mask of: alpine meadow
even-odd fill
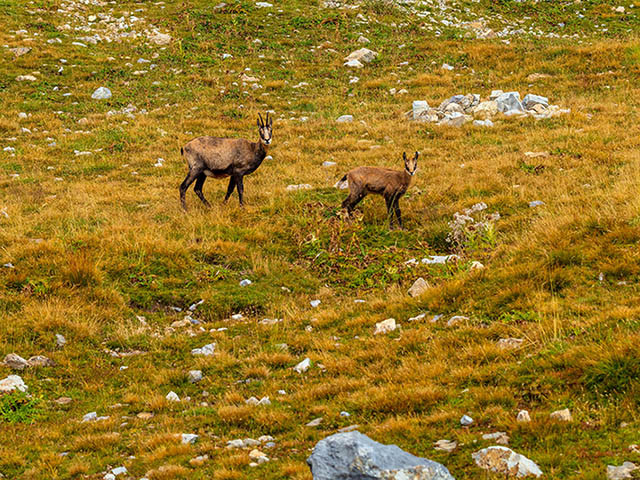
[[[95,480],[380,480],[640,479],[640,3],[629,0],[226,0],[204,1],[0,0],[0,478],[26,480],[90,479]]]

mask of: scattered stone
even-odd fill
[[[617,13],[625,13],[625,7],[623,6],[617,6],[614,11]]]
[[[493,127],[494,125],[494,123],[489,119],[485,119],[487,120],[475,120],[473,121],[473,125],[477,126],[486,127]]]
[[[416,280],[408,291],[409,296],[413,297],[417,297],[421,295],[430,288],[430,285],[424,280],[425,279],[421,277]]]
[[[477,465],[481,468],[508,476],[523,477],[531,475],[538,477],[542,475],[542,471],[534,462],[506,447],[502,446],[491,446],[473,453],[472,457]]]
[[[481,270],[485,268],[485,267],[481,262],[477,261],[472,261],[469,268],[471,269],[469,270]]]
[[[20,75],[16,77],[16,81],[30,81],[32,82],[37,80],[37,78],[35,76],[31,75]]]
[[[464,321],[468,321],[469,319],[468,317],[459,315],[455,315],[457,316],[453,316],[448,320],[447,325],[449,327],[453,326]]]
[[[467,415],[463,415],[460,420],[460,424],[463,426],[470,426],[474,421],[472,418]]]
[[[472,113],[477,117],[482,118],[486,118],[494,116],[498,113],[498,103],[494,100],[487,101],[481,102],[472,109]]]
[[[256,2],[256,7],[261,8],[269,8],[274,6],[270,3],[266,2]]]
[[[429,106],[427,101],[421,100],[413,101],[412,108],[412,114],[414,120],[420,120],[428,114],[431,110]]]
[[[526,410],[523,410],[519,411],[516,418],[517,422],[523,423],[527,423],[531,421],[531,419],[528,411]]]
[[[523,339],[513,338],[501,338],[497,343],[497,347],[502,350],[507,350],[516,349],[521,347],[524,341]]]
[[[157,45],[161,46],[169,44],[171,42],[172,38],[170,35],[161,33],[155,33],[154,35],[150,37],[150,40]]]
[[[10,51],[17,57],[24,55],[28,53],[32,50],[30,47],[26,47],[22,46],[23,47],[10,48],[9,51]]]
[[[360,61],[356,60],[348,60],[350,61],[346,61],[343,65],[347,67],[354,68],[361,68],[364,66],[363,65]],[[357,82],[350,81],[350,83],[355,83]]]
[[[633,472],[640,469],[640,467],[631,462],[626,461],[621,466],[617,466],[607,465],[607,480],[618,480],[629,479],[634,478]]]
[[[181,443],[184,444],[194,444],[199,439],[199,435],[195,434],[183,434],[185,433],[181,434]]]
[[[373,51],[366,48],[362,48],[355,51],[345,58],[345,61],[348,62],[355,60],[361,63],[361,65],[364,63],[368,63],[374,60],[378,55],[378,53]]]
[[[451,71],[454,70],[454,67],[446,63],[445,63],[442,65],[442,69],[445,70]]]
[[[561,410],[555,411],[550,414],[550,418],[560,421],[568,422],[572,421],[572,416],[570,410],[568,409],[569,408]]]
[[[337,165],[337,163],[332,161],[324,161],[322,164],[323,167],[331,167]]]
[[[527,152],[525,152],[524,155],[529,158],[537,158],[542,157],[542,158],[550,156],[548,151],[533,152],[529,151]]]
[[[154,414],[150,412],[141,412],[136,415],[136,417],[139,419],[144,420],[148,420],[152,418],[153,418]]]
[[[385,334],[389,333],[393,331],[397,328],[396,323],[396,319],[390,318],[383,321],[379,322],[375,324],[375,328],[374,335]]]
[[[306,424],[307,427],[314,427],[318,426],[322,423],[323,419],[322,417],[319,417],[311,421]]]
[[[343,115],[339,117],[336,120],[337,123],[348,123],[353,122],[353,116],[351,115]]]
[[[68,397],[59,397],[58,399],[54,400],[55,403],[59,405],[66,405],[72,402],[72,399]]]
[[[288,185],[286,188],[287,191],[308,190],[312,189],[313,187],[309,184],[299,184],[295,185],[291,184],[293,185]]]
[[[39,355],[30,357],[27,361],[28,365],[32,367],[50,367],[56,364],[49,358],[45,356]]]
[[[180,400],[179,396],[175,393],[175,392],[171,391],[166,395],[166,399],[171,402],[179,402]]]
[[[95,412],[90,412],[84,415],[81,421],[82,423],[91,422],[97,420],[97,412],[93,411]]]
[[[14,353],[9,353],[11,354],[6,355],[4,359],[4,364],[8,367],[15,370],[23,370],[29,366],[28,361],[18,355]]]
[[[123,466],[112,469],[111,472],[112,474],[117,477],[117,476],[122,475],[127,473],[127,471],[126,467]]]
[[[345,411],[341,411],[340,414],[341,417],[350,417],[351,414],[349,412]]]
[[[361,35],[358,39],[358,43],[361,43],[366,44],[370,43],[370,40],[367,38]]]
[[[541,79],[551,78],[551,75],[547,74],[539,73],[532,73],[525,78],[529,82],[534,82]]]
[[[542,201],[538,200],[534,200],[534,201],[529,202],[529,207],[532,208],[533,208],[544,205],[545,203]]]
[[[484,434],[482,435],[482,439],[485,440],[492,440],[496,443],[500,445],[508,445],[509,443],[510,437],[505,433],[507,432],[494,432],[496,433]]]
[[[321,304],[321,300],[317,300],[311,300],[310,303],[311,307],[316,308]]]
[[[520,100],[520,94],[517,92],[507,92],[502,94],[495,99],[497,106],[499,112],[514,112],[512,111],[521,112],[526,112]]]
[[[209,356],[214,354],[216,346],[216,343],[211,343],[199,348],[192,349],[191,354],[194,355],[198,355]]]
[[[457,442],[444,439],[442,439],[434,443],[434,449],[440,451],[444,451],[448,453],[452,452],[453,451],[457,448]]]
[[[106,87],[99,87],[92,93],[91,98],[97,100],[99,100],[108,99],[112,97],[112,93],[110,89]]]
[[[430,480],[454,480],[447,468],[440,464],[427,459],[421,458],[404,451],[395,445],[386,445],[378,443],[357,431],[350,431],[329,436],[316,444],[311,455],[307,460],[313,476],[313,480],[358,480],[362,479],[373,480],[393,479]]]
[[[547,97],[531,94],[527,94],[523,99],[522,103],[526,109],[530,109],[537,105],[541,105],[545,107],[549,107],[548,99]]]
[[[253,460],[259,464],[264,463],[269,461],[269,458],[264,453],[257,449],[253,449],[249,454],[250,459]]]
[[[244,287],[252,284],[252,281],[248,279],[244,279],[240,281],[239,284],[242,287]]]
[[[21,377],[17,375],[9,375],[9,376],[0,381],[0,394],[10,393],[16,390],[23,392],[25,392],[28,390],[28,386],[26,385]]]
[[[294,369],[297,373],[303,373],[307,371],[311,364],[311,360],[307,357],[302,361],[295,366]]]
[[[188,374],[190,383],[196,383],[202,380],[203,376],[202,371],[198,370],[190,370]]]

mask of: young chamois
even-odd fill
[[[266,123],[259,113],[257,123],[259,134],[259,142],[251,142],[245,139],[221,138],[206,136],[193,139],[181,148],[181,154],[186,158],[189,169],[187,176],[180,186],[180,198],[183,209],[187,210],[185,196],[188,187],[195,181],[194,191],[206,207],[210,207],[210,204],[203,195],[202,188],[207,176],[218,178],[231,177],[224,200],[225,204],[233,192],[237,188],[240,205],[243,205],[243,177],[255,171],[261,164],[267,154],[267,150],[272,140],[272,120],[267,112]]]
[[[357,204],[369,193],[382,195],[385,199],[391,228],[393,228],[393,217],[395,213],[399,227],[403,228],[400,209],[398,204],[399,200],[406,192],[417,169],[417,161],[419,154],[417,151],[412,159],[408,159],[405,152],[403,156],[405,169],[400,171],[379,167],[358,167],[348,172],[338,183],[343,185],[348,179],[349,195],[342,203],[342,208],[346,208],[349,216]]]

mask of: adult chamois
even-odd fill
[[[346,173],[338,183],[343,185],[346,180],[350,191],[348,196],[342,203],[342,208],[346,208],[349,216],[357,204],[369,193],[382,195],[385,199],[391,228],[393,228],[393,219],[395,214],[399,228],[403,228],[400,209],[398,204],[399,200],[406,192],[417,169],[418,152],[415,152],[414,158],[408,159],[405,152],[403,152],[404,170],[400,171],[379,167],[358,167]]]
[[[259,113],[257,123],[259,134],[259,142],[253,142],[243,139],[221,138],[206,136],[193,139],[181,148],[181,154],[186,158],[189,169],[187,176],[180,186],[180,198],[182,206],[186,211],[185,194],[190,185],[195,181],[194,191],[206,207],[210,207],[210,204],[203,195],[202,188],[207,177],[222,178],[231,177],[224,200],[225,204],[233,192],[237,188],[240,205],[243,205],[243,177],[253,172],[260,166],[267,154],[268,147],[272,140],[272,118],[267,114],[265,123]]]

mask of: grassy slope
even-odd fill
[[[638,441],[639,411],[638,356],[640,241],[638,78],[640,61],[636,16],[615,15],[606,2],[581,2],[588,20],[575,20],[573,3],[516,4],[484,1],[470,5],[492,25],[498,12],[508,20],[527,16],[550,32],[563,20],[568,32],[585,32],[585,40],[512,38],[509,46],[499,40],[470,40],[453,27],[438,37],[420,29],[421,20],[373,1],[355,11],[327,10],[291,0],[272,10],[236,3],[221,13],[204,1],[160,5],[119,2],[116,12],[146,8],[141,15],[177,39],[164,50],[137,42],[78,47],[54,28],[64,22],[52,2],[31,2],[32,15],[18,2],[3,0],[1,44],[27,45],[9,32],[20,28],[65,40],[59,45],[34,40],[32,53],[18,58],[2,48],[0,146],[15,145],[16,157],[0,151],[0,206],[10,217],[0,217],[0,263],[12,262],[16,269],[0,269],[0,353],[48,354],[58,365],[21,374],[39,403],[34,423],[1,423],[0,470],[7,478],[98,478],[107,467],[125,464],[135,478],[311,478],[303,461],[316,441],[353,422],[372,437],[447,464],[457,479],[486,477],[474,465],[469,454],[485,444],[480,434],[499,430],[509,432],[512,447],[536,461],[550,478],[601,479],[606,465],[633,459],[626,446]],[[255,137],[255,114],[268,108],[277,111],[271,160],[245,181],[248,206],[219,205],[226,183],[209,179],[204,191],[215,207],[206,212],[190,191],[188,216],[180,212],[176,188],[186,172],[178,148],[197,134]],[[551,120],[501,120],[491,129],[437,127],[403,120],[412,99],[426,98],[433,106],[454,93],[487,93],[496,88],[541,93],[573,113]],[[402,203],[408,230],[388,232],[381,199],[366,199],[360,220],[344,224],[336,214],[344,194],[330,187],[348,168],[363,164],[398,166],[402,150],[423,152],[416,182]],[[460,269],[403,265],[408,258],[447,253],[447,224],[453,213],[482,201],[501,214],[496,247],[469,252]],[[248,451],[224,450],[227,439],[274,435],[278,447],[267,451],[273,462],[249,469]],[[356,73],[340,66],[363,33],[381,58]],[[166,328],[184,317],[169,307],[185,307],[204,298],[194,316],[204,322],[205,331]],[[468,315],[470,321],[454,327],[405,319],[421,312]],[[521,165],[526,150],[550,150],[537,176]],[[405,291],[419,275],[435,286],[421,299],[409,299]],[[392,316],[403,328],[387,336],[373,337],[373,324]],[[231,85],[249,67],[265,88],[255,91]],[[150,58],[156,51],[158,68],[143,76],[132,76],[138,57]],[[511,353],[497,349],[496,340],[512,336],[526,339],[524,347]],[[550,422],[548,412],[568,406],[574,414],[572,425]],[[104,114],[130,104],[150,112],[132,119]],[[214,340],[219,346],[214,358],[194,358],[188,352]],[[432,443],[444,437],[463,444],[452,454],[433,451]],[[107,102],[91,101],[90,94],[99,85],[109,85],[115,95]],[[112,417],[103,423],[79,424],[82,415],[93,410]],[[185,432],[201,434],[200,443],[184,447],[172,435]],[[302,377],[290,369],[307,355],[316,364]],[[244,398],[270,395],[271,407],[247,407]],[[206,379],[196,386],[187,382],[187,370],[201,368]],[[144,350],[145,354],[115,359],[104,350]],[[172,405],[163,398],[171,389],[193,400]],[[532,412],[532,424],[516,424],[515,414],[522,407]],[[289,183],[312,183],[314,190],[291,193],[284,189]],[[14,82],[15,75],[40,71],[36,83]],[[461,430],[457,419],[465,412],[477,420],[473,427]],[[552,75],[530,87],[525,77],[536,71]],[[346,112],[355,115],[354,124],[334,124],[333,119]],[[64,333],[69,345],[56,351],[54,333]],[[198,453],[211,456],[202,467],[188,464]],[[263,317],[285,319],[275,327],[257,324]],[[388,96],[390,87],[409,89],[409,96]],[[487,269],[468,272],[470,260],[482,261]],[[318,415],[325,418],[320,428],[303,426]],[[370,18],[369,26],[354,24],[358,12]],[[61,395],[75,399],[65,407],[52,402]],[[138,412],[154,412],[150,421],[134,418]],[[243,321],[226,320],[237,311],[246,314]],[[438,68],[445,61],[457,67],[450,73]],[[538,199],[546,205],[530,210],[527,202]],[[323,160],[336,160],[338,168],[322,168]],[[75,156],[73,150],[94,150],[91,156]],[[157,156],[167,159],[163,168],[153,168]],[[69,60],[62,73],[57,73],[60,57]],[[245,277],[255,282],[245,289],[237,285]],[[315,297],[323,301],[317,310],[308,305]],[[596,32],[593,23],[606,25],[608,32]],[[309,116],[306,124],[288,119]]]

